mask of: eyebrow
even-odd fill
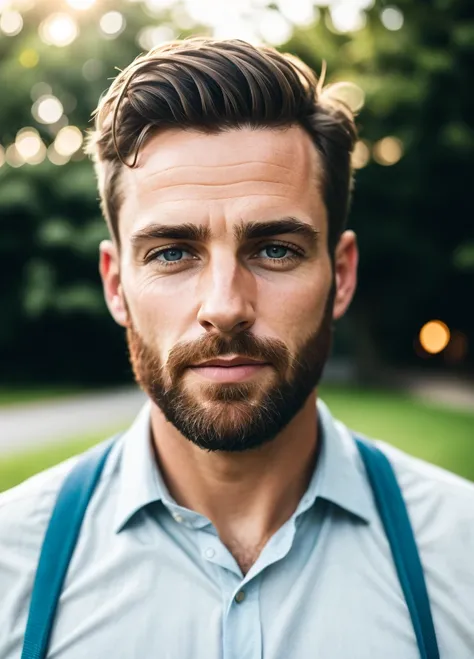
[[[131,240],[132,245],[136,246],[143,242],[153,239],[160,239],[183,240],[207,242],[210,238],[210,228],[200,226],[190,223],[182,223],[184,224],[175,225],[153,224],[145,228],[138,231],[132,235]]]
[[[253,222],[241,223],[234,228],[234,236],[238,241],[242,242],[284,234],[297,234],[303,236],[313,245],[317,243],[320,231],[307,223],[292,217],[288,217],[277,220],[262,222]],[[199,242],[208,242],[212,236],[209,228],[189,223],[184,223],[177,225],[153,224],[136,232],[131,238],[132,245],[136,247],[141,243],[154,239],[185,240]]]
[[[287,217],[282,219],[265,222],[250,222],[238,225],[234,231],[235,237],[240,241],[252,240],[284,234],[298,234],[310,241],[313,245],[317,243],[320,231],[309,224],[293,217]]]

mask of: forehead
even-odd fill
[[[322,197],[322,167],[319,155],[306,132],[297,125],[283,129],[260,129],[242,128],[211,134],[188,130],[167,130],[151,138],[140,152],[136,169],[123,168],[121,184],[124,199],[119,215],[119,225],[122,241],[135,232],[154,222],[214,224],[224,230],[235,222],[276,219],[276,215],[297,215],[301,219],[320,225],[327,218]]]

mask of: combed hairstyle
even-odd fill
[[[255,46],[240,40],[216,40],[208,38],[191,38],[162,45],[137,58],[115,78],[93,113],[95,126],[87,136],[85,151],[93,160],[98,182],[102,211],[112,236],[120,245],[118,219],[123,196],[120,186],[120,173],[124,167],[137,167],[140,148],[160,130],[169,128],[192,129],[213,133],[245,127],[260,128],[279,128],[299,125],[309,134],[320,157],[323,169],[322,192],[328,215],[328,246],[331,253],[345,227],[352,188],[351,154],[356,140],[356,130],[352,114],[348,107],[331,97],[330,86],[322,87],[324,75],[318,80],[312,70],[296,57],[280,53],[271,47]]]

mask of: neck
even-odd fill
[[[151,418],[152,432],[158,461],[165,483],[176,502],[205,516],[213,523],[222,541],[231,551],[244,569],[236,555],[239,547],[248,555],[253,554],[252,563],[266,542],[293,514],[310,481],[315,465],[317,442],[317,413],[315,395],[310,395],[304,406],[280,434],[271,441],[254,450],[240,453],[210,452],[202,450],[185,438],[166,420],[158,407],[153,404]]]

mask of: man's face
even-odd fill
[[[187,438],[206,450],[240,451],[258,446],[276,436],[301,409],[319,381],[330,348],[332,319],[345,311],[355,285],[356,250],[353,235],[347,235],[337,257],[334,273],[327,247],[327,215],[322,196],[322,172],[317,153],[306,133],[296,126],[284,130],[240,129],[209,136],[195,131],[167,131],[152,138],[140,153],[138,169],[124,169],[122,180],[124,199],[120,212],[120,255],[109,241],[101,246],[101,268],[107,299],[115,320],[126,326],[132,365],[137,380],[168,420]],[[352,271],[353,283],[348,287],[348,272]]]

